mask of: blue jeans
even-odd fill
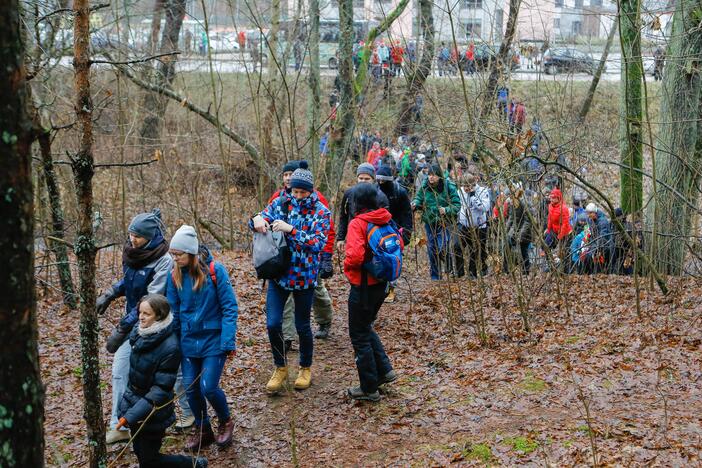
[[[299,355],[299,362],[301,367],[311,367],[313,355],[313,337],[310,322],[310,314],[314,296],[314,288],[302,290],[286,290],[277,285],[274,281],[270,281],[267,293],[266,309],[268,334],[274,361],[277,368],[286,366],[284,338],[282,328],[284,307],[288,297],[292,293],[295,306],[294,312],[295,318],[295,326],[298,336],[300,350]]]
[[[184,356],[181,364],[183,377],[183,385],[186,391],[191,410],[195,418],[195,424],[199,427],[203,425],[209,425],[209,418],[207,411],[206,400],[211,404],[221,424],[230,418],[230,413],[225,394],[219,385],[221,376],[226,359],[226,355],[222,354],[217,356],[209,356],[201,358]]]
[[[427,249],[429,260],[431,279],[436,280],[441,279],[441,264],[448,260],[450,241],[451,238],[449,228],[438,225],[432,226],[425,223],[425,228],[427,243]]]

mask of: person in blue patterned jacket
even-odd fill
[[[278,393],[287,381],[288,374],[282,325],[284,305],[289,295],[293,295],[295,306],[295,325],[299,340],[300,350],[300,369],[293,388],[300,390],[308,388],[311,384],[311,367],[313,355],[313,338],[310,323],[310,315],[319,268],[320,255],[326,243],[327,234],[330,228],[331,213],[321,202],[314,190],[313,174],[307,169],[307,161],[301,161],[299,168],[294,171],[290,181],[291,192],[283,194],[272,201],[263,211],[252,218],[249,223],[250,228],[258,232],[264,233],[268,230],[285,233],[285,239],[291,251],[291,263],[288,272],[277,279],[269,282],[266,304],[267,324],[268,335],[276,368],[266,388],[269,393]]]

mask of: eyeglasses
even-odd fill
[[[178,258],[179,258],[186,255],[188,254],[185,252],[177,252],[171,251],[170,253],[173,257]]]

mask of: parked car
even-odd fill
[[[597,65],[595,61],[587,54],[576,49],[564,48],[553,48],[546,51],[543,56],[543,66],[546,74],[554,75],[565,72],[576,73],[582,72],[592,74],[596,71]]]
[[[499,52],[500,44],[475,44],[474,57],[476,70],[487,70],[491,62],[495,60]],[[510,70],[515,70],[520,67],[518,54],[512,49],[509,56]],[[467,71],[467,62],[465,58],[465,50],[463,50],[459,58],[462,69]]]

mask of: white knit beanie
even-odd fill
[[[192,226],[186,225],[182,225],[174,234],[170,242],[170,249],[177,250],[193,255],[197,255],[199,251],[199,244],[195,230]]]

